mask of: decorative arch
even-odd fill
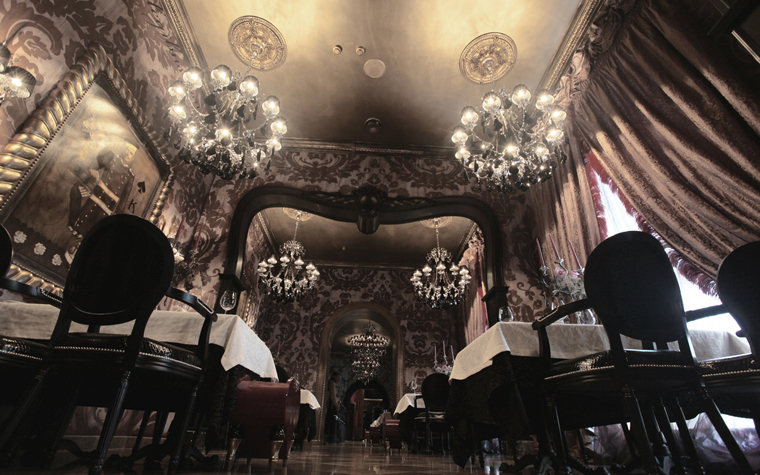
[[[224,273],[220,275],[221,283],[216,305],[219,312],[218,299],[228,287],[240,291],[245,290],[240,280],[243,271],[246,237],[253,218],[260,212],[268,208],[281,207],[295,208],[330,219],[343,222],[355,222],[363,233],[372,233],[379,225],[402,224],[443,216],[455,216],[468,218],[475,222],[483,233],[484,243],[484,254],[485,286],[487,290],[503,287],[502,232],[496,214],[486,203],[475,198],[463,196],[445,196],[436,198],[390,197],[383,191],[369,185],[360,188],[349,194],[307,191],[281,186],[264,186],[255,188],[243,196],[236,206],[231,223]]]
[[[317,392],[316,396],[322,407],[326,408],[326,388],[332,344],[337,332],[344,324],[352,319],[351,313],[359,309],[368,310],[382,319],[376,323],[381,324],[392,331],[392,341],[394,384],[392,391],[393,399],[392,404],[398,401],[403,394],[404,386],[403,375],[404,343],[402,330],[396,318],[384,307],[376,303],[364,302],[357,302],[345,306],[337,310],[327,321],[321,338],[319,362],[318,367]],[[317,433],[321,437],[327,410],[322,410],[318,420]],[[367,317],[363,314],[362,318]]]

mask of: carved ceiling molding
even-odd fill
[[[536,90],[546,89],[553,91],[557,85],[560,78],[565,72],[571,61],[574,54],[587,39],[587,32],[593,20],[599,11],[601,7],[607,0],[582,0],[575,12],[558,48],[552,58]]]
[[[450,159],[451,153],[451,147],[413,146],[390,146],[382,144],[377,144],[358,142],[340,142],[293,138],[283,138],[282,142],[284,148],[290,151],[306,151],[313,152],[317,151],[330,152],[346,152],[356,154],[368,154],[382,156],[405,156],[419,158],[431,158],[438,159],[443,158]]]
[[[209,71],[208,65],[199,44],[196,34],[190,23],[189,17],[182,1],[180,0],[161,0],[164,10],[181,48],[190,66],[197,67],[204,71]]]

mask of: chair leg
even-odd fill
[[[29,391],[19,407],[16,409],[0,435],[0,449],[6,445],[15,431],[21,421],[28,411],[31,405],[37,397],[42,387],[48,373],[48,369],[46,368],[40,371],[36,377]]]
[[[555,471],[559,474],[570,474],[572,470],[568,467],[567,452],[567,448],[564,444],[564,434],[562,431],[560,422],[554,399],[550,394],[546,398],[546,421],[548,426],[549,437],[542,437],[549,446],[541,450],[546,450],[550,457],[554,459]]]
[[[135,443],[133,447],[132,453],[133,457],[139,450],[151,415],[153,411],[145,411],[143,418],[136,437]]]
[[[675,436],[671,426],[670,419],[661,399],[658,398],[652,401],[652,409],[656,418],[656,421],[661,431],[665,438],[667,446],[671,455],[672,460],[682,473],[684,470],[683,458],[680,450],[677,444]]]
[[[659,473],[656,461],[650,444],[642,414],[637,400],[632,389],[628,386],[623,386],[623,396],[625,407],[632,424],[632,432],[644,465],[648,475],[658,475]]]
[[[685,448],[687,457],[688,457],[693,471],[698,475],[705,475],[705,471],[700,462],[696,447],[689,431],[682,408],[676,398],[671,398],[667,405],[668,411],[674,418],[678,428],[680,437]]]
[[[179,431],[168,470],[168,475],[173,475],[179,466],[180,460],[182,453],[184,438],[186,431],[192,417],[196,399],[200,382],[193,387],[187,406],[184,411],[175,415],[175,417],[182,418],[178,421],[180,422]]]
[[[123,405],[128,387],[131,371],[124,371],[114,401],[108,410],[101,433],[95,455],[94,461],[89,470],[89,475],[99,475],[102,473],[106,455],[115,432],[122,415]]]
[[[725,423],[717,407],[712,399],[703,387],[698,393],[703,407],[713,425],[723,441],[742,473],[747,474],[752,474],[753,472],[749,463],[744,454]]]

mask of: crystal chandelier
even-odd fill
[[[565,163],[566,157],[561,147],[564,141],[563,125],[567,114],[562,108],[554,104],[554,97],[546,89],[539,92],[535,104],[539,114],[534,121],[527,110],[533,96],[525,85],[518,85],[510,92],[503,89],[488,92],[482,99],[481,109],[469,106],[462,110],[461,125],[454,128],[452,140],[458,148],[455,155],[465,167],[465,177],[469,171],[474,175],[479,185],[484,181],[487,191],[496,190],[507,193],[517,190],[526,191],[531,186],[550,179],[558,163]]]
[[[207,79],[199,68],[191,67],[183,73],[182,78],[171,85],[168,90],[170,98],[169,114],[173,123],[166,136],[178,151],[178,157],[185,162],[198,166],[204,174],[213,173],[225,180],[233,180],[236,176],[253,178],[260,163],[266,160],[266,169],[270,167],[272,154],[280,150],[282,137],[287,131],[287,121],[279,115],[280,109],[279,99],[272,95],[261,101],[258,79],[248,73],[233,72],[227,65],[220,65],[213,70]],[[254,50],[252,65],[257,55]]]
[[[422,224],[427,227],[434,227],[436,235],[436,247],[427,254],[427,265],[421,270],[415,270],[410,280],[419,299],[434,309],[446,309],[458,304],[467,298],[471,277],[468,269],[464,266],[460,267],[453,263],[451,253],[444,248],[440,247],[438,229],[450,223],[452,217],[445,217],[422,221]]]
[[[389,339],[376,333],[376,330],[373,323],[368,323],[364,329],[364,333],[352,336],[348,342],[351,347],[354,358],[352,365],[353,372],[357,375],[358,379],[366,384],[375,377],[380,366],[380,359],[385,353],[389,344]]]
[[[305,252],[303,245],[296,240],[299,222],[309,220],[315,215],[292,209],[285,209],[284,212],[296,220],[295,229],[293,239],[284,243],[280,247],[280,256],[279,260],[273,255],[268,259],[260,262],[257,272],[259,276],[259,280],[265,284],[269,298],[281,303],[290,303],[298,300],[307,292],[313,288],[320,274],[316,267],[311,263],[305,265],[303,259]]]
[[[7,41],[0,44],[0,106],[7,97],[29,98],[36,84],[36,80],[33,75],[26,70],[18,66],[13,66],[13,56],[6,45]]]

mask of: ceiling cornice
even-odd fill
[[[536,90],[546,89],[553,91],[562,75],[570,63],[575,52],[586,39],[588,28],[603,4],[606,0],[582,0],[575,12],[559,46],[555,52]]]
[[[347,152],[357,154],[363,153],[377,155],[383,155],[406,156],[422,158],[451,158],[453,147],[416,146],[410,145],[398,146],[360,142],[335,142],[309,139],[295,138],[283,138],[282,141],[284,148],[295,151],[315,151],[338,152]]]
[[[204,71],[208,71],[208,65],[201,49],[195,32],[191,25],[186,9],[182,0],[161,0],[165,12],[177,39],[190,65],[199,68]]]

